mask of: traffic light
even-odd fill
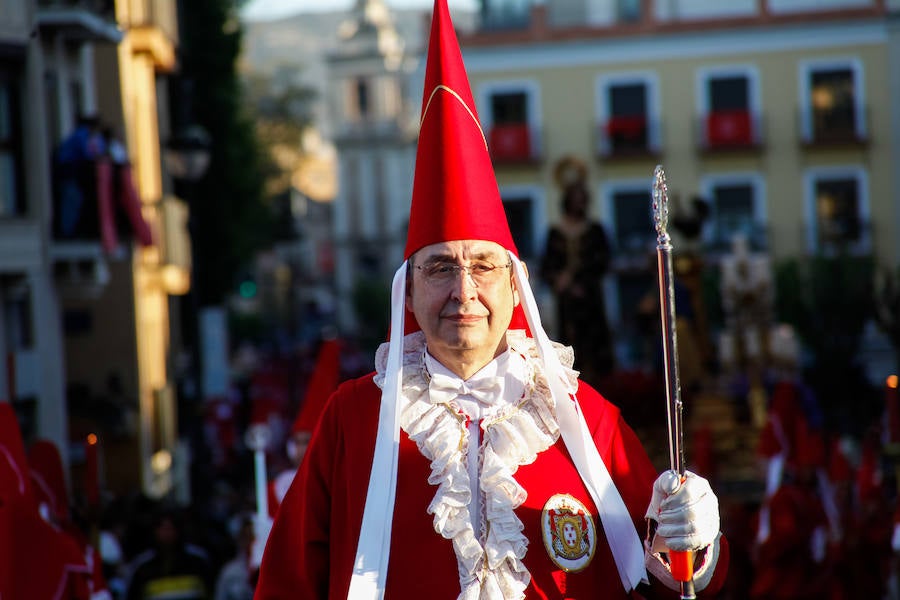
[[[257,293],[257,286],[256,282],[252,279],[249,278],[242,281],[239,286],[239,295],[244,299],[251,299],[255,297]]]

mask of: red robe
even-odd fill
[[[18,423],[12,405],[0,400],[0,597],[4,600],[87,600],[89,596],[88,578],[89,572],[77,543],[61,530],[48,523],[40,515],[31,484],[25,450]]]
[[[749,590],[750,598],[763,600],[774,599],[792,600],[834,598],[838,590],[824,564],[815,562],[812,555],[811,542],[814,530],[818,527],[827,527],[827,519],[820,499],[814,487],[810,485],[803,486],[793,483],[785,483],[768,501],[770,513],[771,533],[759,549],[754,580]]]
[[[256,600],[299,598],[344,600],[347,596],[362,521],[374,449],[381,392],[370,375],[344,383],[330,399],[294,482],[284,499],[267,543],[255,596]],[[630,597],[625,593],[594,505],[560,438],[531,464],[520,466],[514,477],[529,495],[516,512],[530,541],[524,563],[533,577],[525,597],[537,599],[624,598]],[[451,542],[436,534],[428,507],[437,489],[427,483],[432,468],[408,436],[401,431],[399,466],[385,598],[456,599],[460,591],[457,562]],[[640,536],[645,531],[644,516],[657,473],[633,431],[622,420],[619,410],[582,382],[578,395],[585,418],[603,459],[633,519]],[[551,561],[542,538],[541,513],[549,497],[560,493],[572,495],[591,511],[600,538],[591,563],[581,572],[566,573]],[[721,586],[728,563],[724,542],[716,574],[707,589],[711,594]],[[651,587],[640,590],[652,596],[677,596],[656,581]]]

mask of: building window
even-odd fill
[[[344,80],[341,84],[341,94],[338,100],[343,108],[344,117],[351,128],[364,123],[371,115],[373,109],[372,84],[370,80],[364,77],[352,77]]]
[[[806,177],[808,228],[808,243],[811,252],[829,254],[844,252],[863,254],[871,251],[871,241],[869,229],[869,211],[867,178],[864,170],[860,168],[824,168],[812,170]]]
[[[636,256],[643,255],[652,245],[655,238],[655,231],[651,211],[651,191],[647,190],[622,190],[613,192],[611,199],[613,216],[612,221],[612,232],[617,252]]]
[[[533,211],[533,202],[530,196],[511,195],[503,198],[503,204],[514,242],[522,260],[528,260],[536,257],[536,244],[534,232],[535,227]]]
[[[531,5],[530,0],[494,0],[493,2],[481,2],[481,25],[483,29],[490,30],[519,29],[527,28],[530,21]]]
[[[632,23],[640,21],[642,9],[641,8],[641,0],[617,0],[617,9],[618,17],[620,22]]]
[[[613,182],[605,186],[601,194],[602,221],[610,240],[613,249],[612,272],[606,286],[607,309],[610,322],[614,323],[622,342],[631,346],[638,333],[638,309],[644,296],[653,288],[656,271],[649,268],[649,261],[656,244],[656,233],[653,223],[651,204],[651,180],[642,180]]]
[[[862,67],[859,61],[851,60],[840,62],[812,62],[802,65],[801,105],[803,112],[802,119],[803,141],[810,144],[857,143],[865,141],[867,136],[866,129],[862,79]]]
[[[540,159],[539,115],[540,115],[538,87],[530,82],[506,82],[483,86],[481,96],[486,109],[482,117],[492,160],[496,163],[515,163],[530,162]]]
[[[750,68],[717,68],[713,70],[702,70],[699,74],[699,91],[700,135],[701,147],[705,149],[743,149],[755,147],[759,144],[761,131],[758,101],[756,70]]]
[[[0,63],[0,218],[18,216],[25,214],[25,199],[23,185],[24,170],[21,126],[24,116],[21,112],[20,94],[21,90],[20,69],[13,65]]]
[[[357,110],[360,117],[364,119],[370,115],[370,96],[369,83],[364,77],[356,80],[356,88]]]
[[[5,337],[5,344],[8,351],[12,352],[32,348],[35,342],[32,315],[32,301],[31,290],[23,280],[11,277],[5,277],[0,280],[0,291],[2,291],[3,320]]]
[[[709,203],[710,213],[704,231],[704,239],[709,248],[714,251],[729,252],[734,236],[740,234],[750,242],[752,247],[760,249],[766,248],[767,244],[764,227],[765,217],[762,180],[756,176],[733,175],[735,176],[717,176],[706,179],[701,186],[704,197]]]
[[[513,239],[522,260],[532,260],[539,259],[545,250],[542,245],[547,227],[543,187],[533,185],[513,185],[502,187],[501,192],[502,201]]]
[[[598,151],[601,157],[609,158],[638,155],[656,154],[659,150],[659,124],[655,115],[659,114],[656,81],[652,76],[639,76],[632,76],[605,78],[600,81],[598,92]]]

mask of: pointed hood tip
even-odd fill
[[[518,256],[504,209],[483,130],[480,123],[468,78],[446,0],[435,0],[429,41],[409,226],[404,258],[408,258],[420,248],[436,243],[464,239],[477,239],[495,242]]]

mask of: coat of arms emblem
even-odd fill
[[[591,514],[580,501],[567,494],[558,494],[551,497],[544,506],[542,514],[542,531],[545,547],[551,560],[564,571],[573,572],[583,570],[590,562],[597,544],[596,531]]]

